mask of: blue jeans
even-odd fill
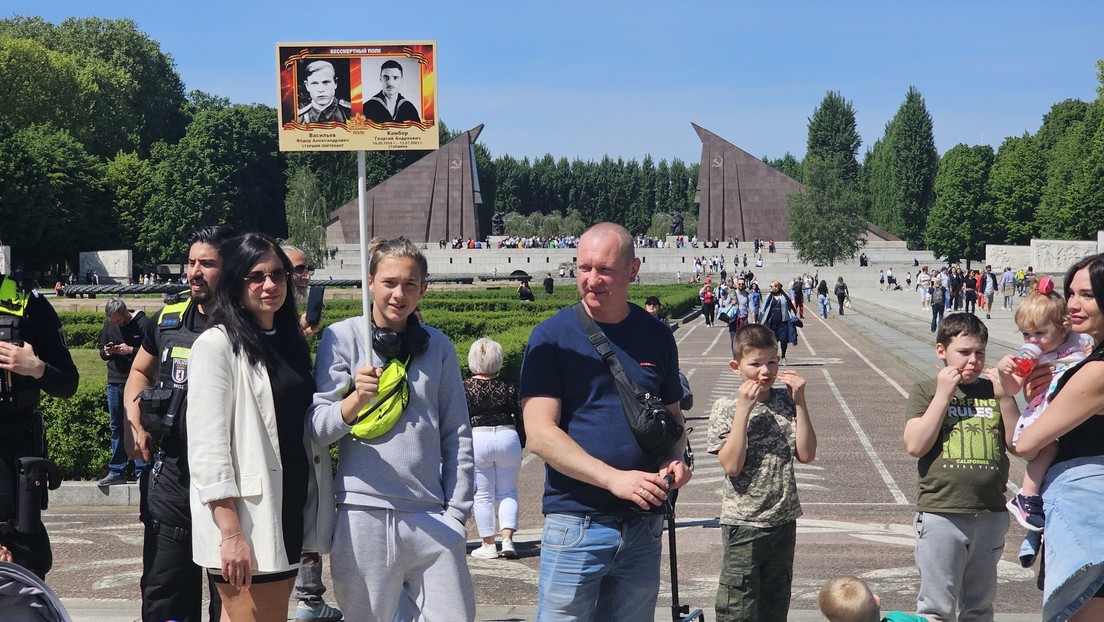
[[[942,320],[944,316],[945,308],[944,304],[937,304],[933,302],[931,306],[932,318],[930,332],[936,332],[938,325]]]
[[[108,383],[107,388],[107,398],[109,418],[109,424],[111,443],[111,456],[108,466],[110,474],[124,474],[128,463],[128,459],[123,442],[123,427],[125,423],[125,414],[123,406],[123,395],[124,385],[120,383]],[[135,478],[139,478],[147,465],[145,461],[135,460]]]
[[[823,319],[827,317],[829,298],[824,294],[818,294],[818,300],[820,315]]]
[[[653,515],[623,519],[604,515],[548,514],[545,519],[541,548],[538,622],[579,621],[637,622],[654,619],[659,587],[659,571],[662,548],[663,515]]]

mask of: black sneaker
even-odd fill
[[[1045,525],[1045,516],[1041,497],[1037,495],[1026,496],[1021,494],[1017,494],[1007,502],[1006,507],[1019,524],[1029,531],[1042,532]]]
[[[124,474],[120,473],[110,473],[98,482],[98,487],[104,487],[118,485],[124,485],[128,483]]]

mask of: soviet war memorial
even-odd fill
[[[12,0],[0,12],[0,245],[0,620],[523,621],[1104,620],[1102,413],[1104,377],[1104,63],[1096,43],[1104,9],[1092,3],[1029,7],[822,4],[610,3],[484,6],[428,1],[414,11],[269,3],[40,3]]]

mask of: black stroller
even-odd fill
[[[0,562],[0,611],[5,622],[73,622],[58,597],[43,581],[29,570],[21,566],[6,562]]]

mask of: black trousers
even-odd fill
[[[32,410],[25,412],[21,411],[13,414],[0,414],[0,522],[15,519],[18,472],[17,460],[26,457],[40,457],[45,453],[40,416]],[[52,553],[49,537],[44,527],[40,533],[28,534],[12,532],[0,536],[0,543],[11,550],[14,562],[29,569],[42,579],[52,567]]]
[[[181,458],[166,456],[145,471],[140,482],[142,493],[142,519],[145,526],[143,548],[143,570],[140,583],[142,596],[142,619],[146,621],[175,620],[181,622],[201,622],[202,582],[208,580],[203,569],[192,561],[191,521],[187,477]],[[221,611],[221,601],[213,584],[208,581],[211,597],[209,610],[210,620],[219,620]]]

